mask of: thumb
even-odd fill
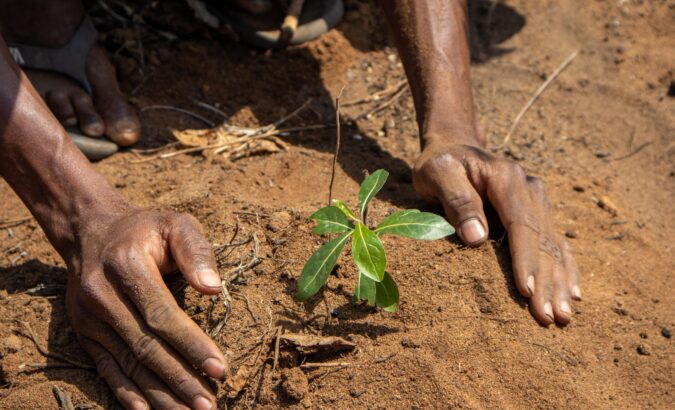
[[[221,291],[221,279],[217,270],[215,258],[210,244],[205,238],[199,228],[199,223],[194,217],[184,214],[180,214],[173,217],[168,239],[168,243],[174,260],[188,283],[199,292],[207,294],[215,294]]]
[[[486,218],[483,209],[483,202],[477,192],[464,173],[460,175],[445,175],[436,183],[437,189],[437,198],[442,204],[446,214],[451,223],[456,229],[458,234],[465,244],[472,246],[477,246],[485,242],[488,236],[488,227]]]

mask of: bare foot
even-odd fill
[[[137,142],[140,136],[140,123],[135,112],[127,103],[117,81],[114,68],[101,48],[96,45],[89,51],[86,63],[86,71],[87,79],[91,86],[93,95],[89,95],[76,81],[65,75],[54,72],[26,69],[26,74],[54,114],[64,126],[78,126],[86,136],[97,137],[106,136],[111,140],[121,146],[127,146]],[[3,27],[3,34],[7,40],[44,47],[61,47],[69,42],[84,14],[79,0],[69,0],[59,3],[59,7],[50,7],[32,0],[25,0],[2,5],[9,10],[0,10],[0,23]]]

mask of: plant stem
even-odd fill
[[[336,128],[336,143],[335,150],[333,158],[330,183],[329,185],[328,206],[330,206],[332,202],[332,197],[335,175],[336,167],[340,148],[341,138],[340,115],[340,98],[345,87],[343,86],[335,100],[335,106]]]

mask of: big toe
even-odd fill
[[[127,115],[106,120],[106,133],[109,139],[121,146],[128,146],[132,145],[138,141],[140,137],[141,129],[139,121],[136,115],[130,113]]]

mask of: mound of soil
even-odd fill
[[[481,124],[492,146],[499,145],[519,110],[554,69],[574,50],[581,49],[575,60],[549,87],[521,122],[506,153],[545,181],[558,228],[574,246],[582,276],[583,301],[574,305],[575,314],[569,327],[540,328],[530,316],[512,281],[507,246],[497,228],[490,243],[476,249],[464,247],[457,240],[425,242],[385,237],[390,270],[399,284],[402,304],[395,314],[351,303],[356,271],[344,257],[322,293],[302,305],[292,297],[304,262],[322,241],[312,235],[308,215],[326,202],[335,130],[309,130],[284,136],[288,151],[230,161],[220,156],[193,154],[141,162],[149,153],[125,151],[94,165],[128,197],[140,205],[188,212],[200,219],[212,244],[242,243],[220,261],[222,275],[231,275],[240,263],[250,266],[232,283],[233,311],[215,341],[233,356],[235,367],[252,365],[254,357],[245,355],[262,339],[270,346],[269,361],[253,363],[253,382],[231,399],[224,385],[217,386],[221,408],[276,407],[319,408],[672,408],[675,374],[671,333],[675,317],[673,237],[675,209],[675,107],[673,96],[675,49],[674,2],[660,1],[509,0],[497,3],[477,2],[472,18],[473,84]],[[376,6],[368,1],[347,0],[346,20],[335,30],[309,44],[284,51],[260,52],[229,43],[190,20],[180,0],[132,3],[149,23],[141,28],[153,40],[145,42],[143,58],[131,48],[115,53],[123,87],[137,107],[160,104],[189,109],[218,124],[223,117],[194,103],[205,102],[228,114],[230,124],[255,127],[272,123],[312,98],[309,108],[288,122],[291,127],[334,122],[333,99],[344,85],[343,101],[355,101],[398,84],[405,76]],[[17,321],[29,323],[46,350],[71,357],[85,357],[64,314],[65,267],[33,220],[0,227],[0,407],[11,409],[56,408],[53,385],[70,394],[74,405],[111,408],[116,404],[108,388],[92,371],[68,368],[29,369],[24,363],[61,363],[42,356]],[[418,199],[411,185],[410,169],[419,150],[412,100],[407,89],[402,96],[370,116],[359,116],[379,106],[379,102],[343,108],[347,119],[334,196],[352,202],[365,172],[385,167],[393,176],[373,204],[370,218],[375,221],[401,208],[434,209]],[[340,337],[356,345],[357,349],[309,358],[282,347],[277,369],[273,370],[274,337],[280,326],[286,332]],[[147,110],[142,113],[144,141],[136,149],[155,149],[174,141],[170,129],[204,128],[201,121],[174,111]],[[225,313],[221,303],[199,295],[177,277],[167,279],[182,306],[203,329],[213,330]],[[5,183],[0,183],[0,221],[15,221],[29,213]],[[113,52],[127,29],[100,17],[104,43]],[[165,29],[180,34],[180,40],[171,43],[156,33]],[[332,367],[298,367],[309,362],[339,364]]]

